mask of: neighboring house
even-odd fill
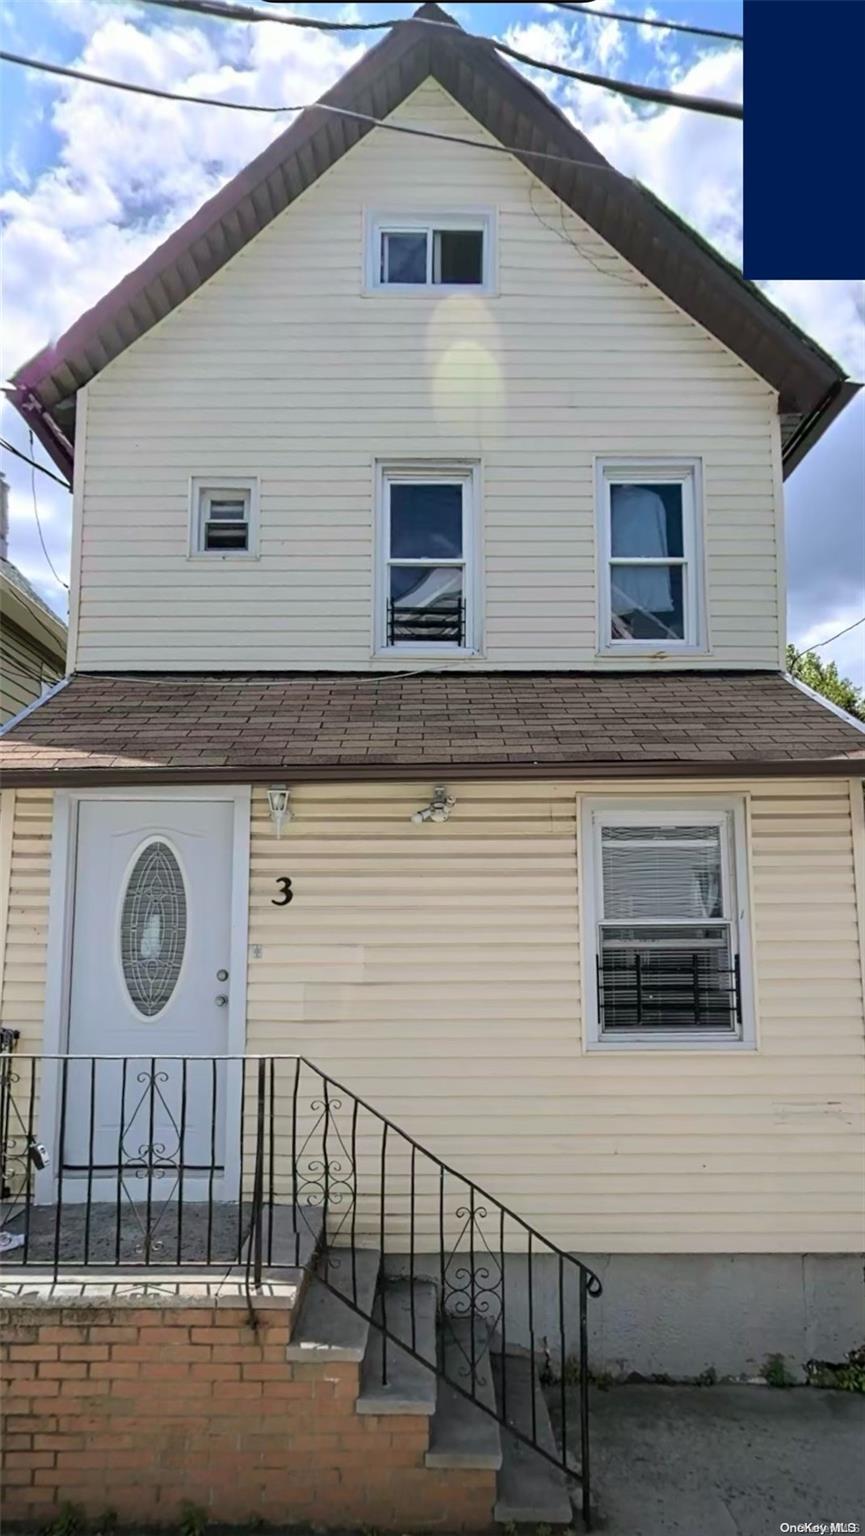
[[[8,558],[8,487],[4,477],[0,474],[0,724],[4,723],[38,698],[65,674],[67,627],[38,595],[24,576]]]
[[[195,1366],[219,1331],[189,1332],[162,1279],[164,1389],[147,1382],[147,1345],[105,1367],[86,1422],[114,1471],[110,1498],[56,1461],[20,1503],[46,1519],[60,1497],[153,1518],[184,1493],[219,1517],[484,1527],[496,1495],[499,1519],[569,1520],[561,1470],[540,1494],[528,1474],[557,1457],[528,1354],[616,1372],[759,1374],[766,1356],[838,1358],[857,1341],[862,1249],[865,899],[864,733],[784,677],[783,480],[855,391],[833,360],[652,196],[617,173],[531,84],[455,28],[407,21],[371,50],[323,100],[415,131],[411,136],[314,108],[16,378],[14,401],[64,472],[75,475],[69,682],[5,735],[1,849],[8,902],[2,1022],[17,1031],[17,1147],[32,1266],[171,1264],[230,1271],[239,1241],[252,1306],[283,1271],[307,1260],[325,1207],[330,1244],[289,1350],[243,1335],[242,1292],[222,1354]],[[565,1434],[588,1489],[587,1403]],[[377,1286],[381,1248],[393,1283]]]

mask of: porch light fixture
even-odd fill
[[[449,794],[446,786],[435,786],[431,802],[426,806],[412,815],[411,819],[413,823],[419,824],[429,821],[440,823],[447,821],[455,804],[455,798]]]
[[[274,826],[277,838],[281,837],[284,823],[293,819],[293,813],[289,804],[290,790],[284,786],[270,786],[267,791],[267,801],[270,818]]]

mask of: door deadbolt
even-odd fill
[[[221,969],[216,972],[218,982],[223,982],[227,981],[229,977],[229,972],[225,969]]]

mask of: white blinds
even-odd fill
[[[601,835],[603,895],[603,918],[608,921],[681,921],[697,923],[724,917],[723,900],[721,830],[717,824],[670,826],[602,826]]]

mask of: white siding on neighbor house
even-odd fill
[[[596,660],[594,455],[700,457],[703,465],[711,664],[770,668],[779,664],[778,438],[774,391],[665,298],[511,158],[374,131],[190,299],[106,368],[87,389],[86,458],[77,500],[82,564],[76,666],[87,669],[371,668],[373,561],[373,464],[387,458],[476,458],[483,472],[484,658],[477,665],[504,667],[623,665],[623,658]],[[498,220],[498,294],[446,296],[362,293],[364,210],[496,209]],[[261,558],[257,561],[191,562],[187,559],[189,477],[224,474],[261,477]],[[395,120],[483,138],[483,131],[435,84],[427,81],[394,115]],[[706,665],[706,657],[679,657],[674,665]]]

